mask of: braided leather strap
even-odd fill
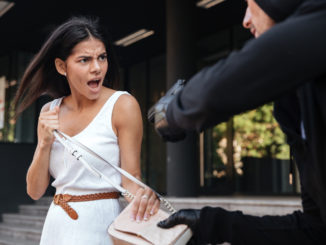
[[[67,203],[70,202],[78,202],[91,201],[103,199],[118,199],[119,197],[119,192],[107,192],[105,193],[99,193],[84,195],[79,195],[59,194],[55,195],[53,199],[54,204],[59,205],[69,216],[71,218],[75,220],[78,219],[78,215],[76,211]]]

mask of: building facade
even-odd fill
[[[288,181],[289,165],[289,152],[284,136],[272,116],[272,104],[265,105],[255,110],[238,115],[223,123],[201,133],[189,133],[184,141],[176,143],[164,143],[147,120],[147,110],[180,78],[188,79],[199,70],[224,58],[231,52],[241,48],[250,37],[250,33],[242,28],[241,23],[245,8],[245,1],[236,1],[226,0],[209,8],[200,7],[200,1],[188,0],[123,1],[123,3],[105,3],[96,0],[91,3],[84,1],[56,1],[52,3],[35,0],[29,1],[17,0],[12,8],[0,18],[0,127],[0,145],[1,159],[0,184],[1,199],[0,212],[13,210],[18,203],[32,201],[26,196],[25,176],[37,142],[36,130],[39,112],[42,105],[52,99],[47,96],[42,96],[16,120],[14,116],[13,100],[22,75],[29,62],[53,27],[73,15],[98,15],[109,28],[121,66],[121,78],[119,89],[128,91],[138,100],[143,114],[144,133],[141,158],[143,179],[148,184],[161,193],[171,197],[180,197],[254,195],[296,195],[300,192],[297,177],[291,186]],[[116,41],[131,33],[144,29],[153,31],[152,35],[126,46],[119,46]],[[54,194],[50,186],[47,195]],[[3,205],[4,200],[9,200],[8,205]]]

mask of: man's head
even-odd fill
[[[304,0],[247,0],[248,5],[245,16],[243,20],[243,26],[251,31],[251,32],[256,38],[272,27],[275,23],[283,21],[285,19],[294,12],[297,8]]]

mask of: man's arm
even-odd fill
[[[325,74],[326,68],[326,10],[293,17],[275,26],[257,39],[249,41],[242,50],[233,53],[227,58],[208,68],[202,70],[190,79],[183,90],[172,100],[167,109],[167,120],[170,126],[191,130],[200,131],[226,120],[231,116],[256,107],[273,100],[305,83]]]

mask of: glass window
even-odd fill
[[[15,134],[15,127],[14,110],[13,99],[15,95],[17,87],[17,80],[10,77],[10,56],[4,56],[0,58],[0,115],[0,141],[5,142],[13,142]]]
[[[12,52],[0,57],[0,142],[14,142],[35,143],[36,137],[36,126],[37,120],[36,116],[39,102],[33,104],[16,119],[15,116],[14,100],[18,88],[18,84],[22,76],[24,71],[32,56],[32,54],[20,52]]]
[[[294,194],[299,192],[298,185],[298,178],[294,179],[295,183],[292,186],[289,182],[290,156],[288,144],[286,142],[286,138],[273,116],[273,104],[271,103],[242,114],[235,116],[227,122],[217,125],[211,130],[207,130],[201,138],[204,142],[205,151],[204,156],[204,181],[202,185],[204,193],[227,194],[232,194],[236,193],[243,194]]]

